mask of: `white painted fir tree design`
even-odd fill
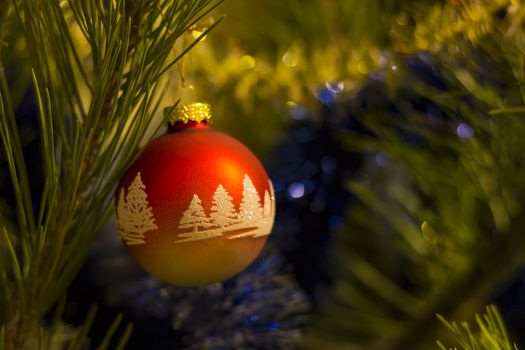
[[[210,216],[212,223],[221,228],[234,224],[236,221],[237,215],[235,211],[235,207],[232,201],[233,199],[220,183],[215,192],[213,197],[211,211]]]
[[[212,226],[210,219],[206,215],[200,199],[197,194],[194,194],[189,206],[184,212],[179,223],[179,229],[191,229],[191,232],[180,234],[179,237],[183,238],[176,241],[177,242],[186,242],[200,240],[219,236],[222,235],[218,232],[207,230],[199,230],[199,227],[206,229]]]
[[[267,192],[269,191],[265,191],[263,210],[263,219],[259,228],[253,235],[253,237],[259,237],[269,235],[271,231],[273,225],[275,212],[275,203],[273,186],[271,182],[269,182],[270,190],[271,194]]]
[[[232,198],[222,184],[219,184],[212,197],[212,204],[210,210],[210,216],[207,217],[198,194],[194,194],[188,208],[183,214],[180,220],[178,228],[182,230],[186,230],[190,229],[192,231],[179,234],[175,243],[181,243],[202,240],[222,236],[227,233],[234,233],[227,238],[230,239],[235,239],[247,237],[261,237],[269,234],[273,223],[275,211],[273,189],[271,183],[269,183],[271,194],[265,191],[264,198],[264,205],[261,207],[261,199],[252,181],[246,173],[243,180],[242,200],[237,214]]]
[[[234,235],[228,237],[228,239],[235,239],[247,237],[251,237],[256,238],[271,234],[270,233],[273,225],[275,209],[273,187],[270,181],[269,183],[271,192],[271,196],[266,190],[264,197],[264,202],[263,206],[261,210],[262,216],[256,221],[255,221],[256,224],[254,229],[247,232],[242,233]],[[253,224],[255,222],[250,222]]]
[[[195,232],[197,232],[199,227],[210,227],[210,221],[206,215],[202,206],[201,201],[198,195],[194,194],[189,206],[187,210],[184,212],[179,224],[179,228],[183,229],[190,228]]]
[[[142,181],[140,172],[139,171],[130,186],[129,185],[127,196],[124,187],[121,189],[117,206],[117,226],[119,234],[126,244],[133,245],[145,244],[145,233],[158,228],[155,223],[154,215],[151,207],[148,202],[146,188]]]
[[[243,195],[239,210],[239,221],[244,223],[248,226],[258,223],[262,217],[262,208],[260,202],[260,198],[258,193],[253,183],[246,173],[243,180]]]

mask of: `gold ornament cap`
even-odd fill
[[[166,114],[170,114],[168,121],[169,124],[173,125],[178,122],[181,122],[185,124],[192,121],[198,123],[205,122],[210,123],[212,115],[211,110],[211,106],[206,103],[192,103],[185,105],[179,105],[175,107],[168,107],[165,111]]]

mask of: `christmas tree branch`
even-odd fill
[[[443,291],[439,292],[433,300],[429,301],[426,307],[420,310],[413,327],[407,330],[396,344],[395,349],[422,348],[433,341],[440,328],[435,318],[435,314],[443,314],[449,317],[464,317],[478,312],[482,305],[489,297],[495,286],[506,282],[517,270],[522,264],[524,259],[525,241],[522,228],[525,222],[518,220],[515,225],[515,229],[508,233],[502,235],[492,243],[488,251],[483,250],[474,256],[470,267],[465,271],[460,271],[448,284]],[[419,336],[414,337],[415,333]]]
[[[33,74],[33,86],[39,113],[44,179],[44,188],[35,211],[31,194],[22,146],[18,136],[13,106],[4,69],[0,72],[2,80],[0,107],[2,145],[8,159],[13,187],[17,196],[18,217],[14,226],[0,223],[14,263],[2,267],[3,286],[9,307],[6,335],[8,348],[22,348],[36,321],[56,302],[80,267],[91,242],[111,213],[111,201],[113,188],[130,161],[136,156],[140,142],[161,105],[165,83],[160,73],[173,62],[170,55],[176,40],[198,19],[220,3],[207,0],[181,1],[128,1],[90,2],[75,0],[60,2],[12,1],[13,13],[22,30],[27,57],[27,65]],[[8,285],[13,271],[19,286],[16,292]],[[92,53],[82,54],[80,48],[88,44]],[[7,56],[1,51],[0,62]],[[10,272],[10,266],[20,267]],[[81,35],[75,35],[77,28]]]
[[[355,111],[374,136],[344,135],[340,138],[352,151],[383,152],[392,162],[377,169],[364,169],[363,184],[351,184],[361,203],[353,207],[349,220],[351,231],[346,236],[349,269],[344,281],[338,286],[327,316],[320,319],[318,329],[326,334],[335,334],[371,348],[392,349],[426,349],[434,342],[441,330],[435,314],[468,319],[486,303],[496,287],[509,280],[525,260],[524,218],[523,203],[525,189],[521,179],[525,129],[521,113],[524,100],[523,48],[521,42],[524,6],[508,6],[505,19],[501,17],[502,3],[472,1],[464,6],[440,5],[418,19],[414,38],[403,46],[403,51],[415,53],[402,59],[432,71],[424,82],[416,70],[401,62],[396,63],[402,72],[396,79],[410,81],[410,85],[400,83],[390,99],[383,104]],[[404,293],[385,295],[392,282],[418,300],[412,311],[404,308]],[[374,268],[374,274],[360,272],[355,255],[367,257],[366,263]],[[346,312],[352,313],[347,323],[334,322],[333,315],[342,315]],[[450,24],[451,31],[435,36],[444,23]],[[365,323],[374,317],[386,320],[382,323]],[[419,51],[425,45],[434,55],[423,54]],[[419,109],[421,101],[435,109]],[[391,242],[384,248],[384,240]]]
[[[445,325],[454,336],[458,347],[450,348],[446,346],[440,341],[437,342],[441,350],[463,349],[464,350],[518,350],[517,345],[511,342],[499,311],[493,304],[486,308],[486,313],[482,316],[476,315],[476,321],[479,331],[473,333],[473,329],[467,322],[463,322],[459,325],[455,322],[450,322],[439,315],[440,321]]]

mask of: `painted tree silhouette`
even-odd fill
[[[194,194],[189,206],[184,213],[179,223],[179,229],[186,229],[191,228],[193,232],[197,232],[199,227],[205,228],[211,226],[209,218],[206,215],[202,206],[201,201],[197,194]]]
[[[152,209],[148,202],[147,195],[145,191],[145,186],[142,181],[140,172],[138,172],[135,178],[129,187],[127,197],[125,194],[125,188],[121,189],[117,206],[118,226],[119,232],[126,244],[145,244],[144,233],[157,228]]]
[[[236,222],[237,213],[236,215],[234,204],[232,202],[233,198],[229,195],[225,188],[220,183],[213,196],[210,216],[212,223],[222,228],[223,228]]]
[[[260,197],[253,183],[246,173],[243,180],[243,196],[242,200],[240,204],[239,213],[239,221],[244,223],[248,226],[258,226],[262,218],[262,208],[260,202]]]

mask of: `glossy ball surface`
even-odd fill
[[[243,145],[235,139],[204,124],[199,124],[161,136],[150,143],[122,178],[117,190],[115,204],[118,231],[129,253],[144,270],[160,279],[176,285],[187,286],[201,285],[225,280],[246,268],[256,257],[264,245],[273,224],[275,207],[273,189],[265,170],[256,157]]]

